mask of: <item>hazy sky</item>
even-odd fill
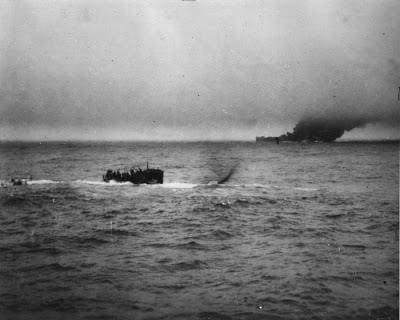
[[[300,0],[227,1],[205,0],[189,1],[173,0],[147,1],[93,0],[43,1],[1,0],[0,5],[0,139],[254,139],[255,135],[274,135],[289,131],[304,114],[317,112],[380,121],[351,133],[357,137],[399,137],[400,105],[398,94],[400,81],[400,0]]]

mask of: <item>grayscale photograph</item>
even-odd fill
[[[0,320],[392,320],[399,319],[399,164],[400,122],[400,0],[0,0]]]

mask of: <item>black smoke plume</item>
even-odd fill
[[[298,122],[294,128],[292,133],[289,132],[285,135],[280,136],[279,139],[285,141],[291,141],[332,142],[339,138],[347,131],[349,131],[357,127],[362,127],[367,123],[366,119],[357,118],[359,119],[349,118],[345,119],[333,116],[327,117],[320,116],[316,117],[310,116],[309,117],[305,117]]]

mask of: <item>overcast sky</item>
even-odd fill
[[[188,1],[174,0],[146,1],[94,0],[42,1],[2,0],[0,4],[0,139],[254,139],[255,135],[277,135],[292,129],[298,120],[306,114],[315,113],[340,115],[344,117],[362,117],[380,121],[349,133],[348,137],[399,137],[400,103],[398,96],[400,81],[400,0],[302,0],[225,1],[207,0]]]

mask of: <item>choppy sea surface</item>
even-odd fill
[[[308,319],[398,319],[399,277],[399,143],[284,144],[240,142],[145,143],[132,142],[96,143],[54,142],[42,143],[2,142],[0,146],[0,179],[4,186],[0,188],[0,319]],[[104,183],[101,176],[107,170],[145,164],[165,170],[164,184],[135,186],[129,183]],[[7,182],[13,177],[29,177],[33,177],[27,186],[11,186]],[[235,172],[224,185],[215,184],[233,168]]]

